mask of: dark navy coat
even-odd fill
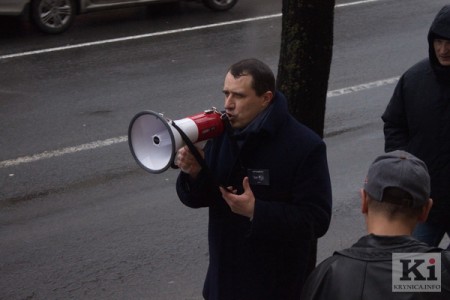
[[[286,99],[278,92],[263,118],[259,118],[249,125],[243,136],[231,137],[229,132],[207,143],[205,150],[205,160],[211,171],[210,175],[202,171],[195,182],[190,182],[187,174],[181,172],[177,182],[177,192],[181,201],[190,208],[209,207],[209,228],[208,232],[210,261],[203,292],[205,299],[286,300],[299,298],[304,281],[310,241],[324,235],[329,227],[331,215],[331,189],[325,145],[319,136],[289,115]],[[265,178],[251,179],[251,187],[256,199],[253,220],[233,213],[221,196],[217,183],[238,188],[238,193],[242,193],[242,183],[244,176],[259,174]]]

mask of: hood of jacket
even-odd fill
[[[441,65],[438,60],[436,56],[433,44],[434,39],[439,38],[450,40],[450,5],[446,5],[439,11],[431,25],[428,34],[429,56],[430,63],[432,68],[439,80],[444,80],[448,82],[450,79],[450,67],[446,67]]]

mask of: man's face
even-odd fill
[[[450,40],[440,39],[434,39],[433,44],[436,56],[439,62],[442,66],[450,66]]]
[[[257,96],[255,91],[252,87],[252,76],[248,75],[244,75],[236,78],[230,73],[228,73],[225,78],[223,92],[225,96],[225,100],[224,107],[232,128],[244,128],[260,113],[269,105],[273,96],[272,92],[268,91],[261,96]]]

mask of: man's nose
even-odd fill
[[[446,53],[449,53],[450,51],[450,41],[446,41],[448,42],[444,43],[443,51]]]
[[[450,41],[444,41],[444,43],[443,43],[441,48],[440,46],[439,52],[442,54],[449,53],[450,51]]]
[[[231,95],[229,95],[225,97],[225,102],[224,107],[227,109],[232,109],[234,106],[234,101],[233,103]]]

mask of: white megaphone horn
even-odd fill
[[[142,168],[151,173],[160,173],[166,171],[173,163],[177,151],[186,144],[179,130],[193,143],[201,142],[220,135],[224,130],[224,122],[221,113],[214,108],[195,115],[174,121],[164,117],[162,114],[151,111],[144,111],[136,114],[130,123],[128,131],[128,141],[130,149],[136,161]]]

